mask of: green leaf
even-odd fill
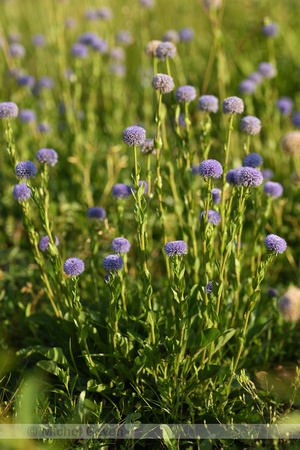
[[[212,342],[218,337],[220,333],[218,329],[216,328],[212,328],[205,330],[202,332],[201,333],[201,338],[199,347],[202,348],[206,347],[206,346]]]
[[[60,369],[56,363],[52,361],[43,360],[38,362],[37,361],[37,366],[48,372],[53,374],[57,376],[59,375]]]
[[[87,390],[91,392],[97,392],[99,393],[105,391],[107,387],[105,384],[98,384],[96,380],[92,379],[93,380],[88,380],[87,385]]]
[[[212,355],[218,351],[233,337],[236,332],[236,329],[229,329],[227,330],[220,334],[221,335],[217,338],[216,343],[213,350]]]
[[[198,373],[198,379],[201,383],[202,382],[217,375],[217,374],[221,368],[221,366],[215,365],[207,365],[209,366],[205,366],[204,369],[200,370]]]

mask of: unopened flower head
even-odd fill
[[[249,167],[256,168],[262,165],[263,161],[262,157],[259,154],[255,153],[250,153],[244,158],[243,163],[243,167]]]
[[[121,270],[124,264],[123,260],[121,256],[117,254],[114,254],[104,257],[103,262],[103,266],[105,269],[106,270],[110,272],[113,271],[117,271]]]
[[[23,201],[29,199],[31,195],[31,189],[25,184],[27,183],[20,183],[15,186],[13,190],[13,197],[18,201]]]
[[[219,106],[219,102],[218,98],[212,95],[204,95],[200,97],[198,101],[198,109],[202,111],[206,111],[210,112],[215,113],[218,111]]]
[[[83,59],[87,57],[88,55],[88,49],[86,46],[86,45],[80,43],[76,43],[72,46],[71,51],[71,53],[74,57]]]
[[[286,241],[282,238],[274,234],[270,234],[265,238],[264,243],[265,247],[270,251],[277,253],[275,254],[282,253],[286,250],[287,246]]]
[[[217,204],[221,202],[221,190],[217,188],[213,188],[211,191],[213,202],[213,204]]]
[[[264,186],[263,191],[266,194],[271,197],[276,198],[280,197],[282,195],[283,191],[283,186],[279,183],[277,182],[267,181]]]
[[[179,32],[180,41],[184,43],[187,43],[191,41],[194,37],[194,31],[192,28],[188,27],[183,27]]]
[[[127,186],[129,185],[118,183],[120,184],[115,184],[112,189],[112,195],[116,198],[126,198],[130,196],[131,195],[131,191],[130,186]]]
[[[237,113],[239,114],[243,113],[244,109],[244,105],[243,100],[238,97],[234,96],[233,97],[229,97],[224,100],[223,103],[223,113],[226,114],[233,114]]]
[[[156,152],[154,144],[154,139],[149,138],[151,139],[146,139],[144,143],[141,144],[141,153],[146,154],[156,154]]]
[[[20,109],[19,117],[21,121],[21,122],[26,123],[31,123],[36,121],[36,115],[35,111],[34,111],[30,109],[22,109],[21,111]]]
[[[218,225],[221,220],[221,217],[219,213],[213,210],[208,210],[208,216],[207,223],[211,223],[214,225]],[[201,222],[201,218],[204,216],[205,219],[206,217],[206,211],[202,211],[200,214],[199,219]]]
[[[188,85],[184,86],[178,87],[175,93],[175,97],[178,103],[186,102],[192,102],[196,97],[196,90],[193,86]]]
[[[294,104],[293,100],[289,97],[285,96],[281,97],[280,97],[277,102],[276,105],[282,115],[290,115],[292,111]]]
[[[162,40],[164,42],[169,42],[176,43],[178,42],[180,38],[179,37],[179,33],[177,31],[173,30],[167,30],[164,34]]]
[[[66,275],[70,277],[74,277],[79,275],[84,272],[85,268],[84,262],[79,258],[77,257],[73,257],[68,259],[64,262],[64,264],[63,269]]]
[[[291,286],[288,290],[280,299],[278,303],[278,308],[280,312],[283,316],[285,320],[293,322],[297,322],[300,317],[300,289],[295,286]]]
[[[148,43],[145,48],[145,52],[147,56],[156,57],[156,50],[158,46],[162,41],[158,40],[153,40],[149,42]]]
[[[131,245],[129,241],[126,238],[120,237],[116,238],[114,238],[111,244],[111,247],[114,252],[124,254],[129,252],[130,250]]]
[[[278,33],[278,29],[277,25],[273,22],[270,22],[270,23],[263,25],[261,31],[263,35],[270,38],[271,37],[275,37]]]
[[[212,295],[213,293],[213,281],[209,281],[211,282],[208,282],[206,286],[205,285],[204,290],[208,295]],[[220,283],[216,283],[217,285]]]
[[[239,91],[243,94],[252,94],[255,92],[257,84],[253,80],[249,79],[244,79],[239,85]]]
[[[240,129],[244,132],[250,135],[255,135],[259,133],[261,129],[261,122],[257,117],[251,116],[247,116],[243,117],[240,123]]]
[[[187,254],[187,245],[185,241],[181,240],[177,241],[173,241],[166,243],[164,247],[164,251],[167,257],[182,256],[186,254]]]
[[[36,175],[38,171],[37,166],[31,161],[23,161],[18,163],[15,169],[15,173],[18,178],[21,179],[25,179],[34,178]]]
[[[92,207],[88,209],[87,214],[87,215],[89,219],[93,219],[104,220],[106,216],[106,212],[104,208],[100,207]]]
[[[293,155],[298,156],[300,155],[300,131],[291,131],[293,132],[289,132],[282,138],[281,143],[281,145],[282,149],[285,153]]]
[[[276,74],[276,70],[273,64],[266,62],[262,62],[261,64],[260,62],[258,69],[260,73],[261,73],[263,77],[269,79],[274,78]]]
[[[44,148],[38,151],[36,155],[36,158],[39,163],[46,163],[53,167],[57,162],[58,160],[58,155],[56,151],[52,149]]]
[[[39,249],[43,252],[47,250],[49,248],[49,244],[50,240],[49,236],[44,236],[46,237],[41,238],[38,244]],[[59,244],[59,240],[57,236],[55,236],[55,245],[58,246]]]
[[[223,172],[223,170],[222,165],[217,161],[212,159],[208,159],[203,161],[202,161],[199,166],[199,173],[201,177],[206,179],[209,178],[220,178]]]
[[[158,74],[154,76],[152,81],[152,85],[155,90],[158,90],[164,94],[170,93],[174,88],[174,82],[172,77],[165,74]]]
[[[126,128],[123,132],[122,138],[125,144],[129,146],[139,146],[144,143],[144,142],[146,138],[146,131],[142,127],[136,126],[131,126]]]
[[[158,46],[156,50],[156,55],[159,59],[163,61],[166,58],[174,58],[177,52],[177,50],[173,43],[171,42],[161,42]]]
[[[263,177],[261,171],[255,168],[251,167],[243,167],[243,168],[239,170],[238,177],[238,185],[247,187],[250,186],[257,187],[261,185],[263,181]]]
[[[18,111],[19,113],[18,107],[15,103],[11,102],[4,102],[0,103],[0,119],[16,118],[18,115]]]

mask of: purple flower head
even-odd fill
[[[104,208],[100,207],[90,207],[87,212],[87,216],[89,219],[93,219],[104,220],[106,216],[106,212]]]
[[[213,210],[208,210],[208,216],[207,223],[211,223],[214,225],[218,225],[221,220],[221,217],[219,213]],[[204,220],[206,216],[206,211],[202,211],[200,214],[199,219],[201,222],[201,219],[204,215]]]
[[[37,34],[33,35],[32,39],[32,43],[36,46],[40,47],[44,46],[46,41],[45,42],[45,38],[44,35],[40,34]]]
[[[261,84],[263,80],[263,77],[261,73],[257,71],[250,73],[247,78],[250,80],[254,81],[257,85]]]
[[[76,43],[72,46],[71,51],[71,55],[77,58],[85,59],[88,55],[88,49],[84,44]]]
[[[280,197],[282,195],[283,191],[283,186],[279,183],[277,182],[267,181],[264,186],[263,191],[266,194],[271,197],[276,198]]]
[[[92,21],[98,19],[98,15],[96,11],[93,9],[89,9],[85,12],[85,16],[87,20]]]
[[[39,91],[43,89],[47,89],[52,90],[54,87],[54,81],[52,77],[48,76],[44,76],[39,79],[37,84],[38,90]]]
[[[282,149],[285,153],[294,155],[299,156],[300,154],[300,131],[293,131],[285,134],[281,141],[281,145]]]
[[[179,40],[179,35],[177,31],[173,30],[169,30],[165,32],[163,36],[162,41],[167,42],[177,43]]]
[[[122,138],[125,144],[129,146],[140,146],[145,141],[146,137],[146,131],[142,127],[136,126],[132,126],[128,127],[123,131]]]
[[[208,282],[206,286],[204,287],[204,291],[209,295],[213,294],[213,281],[209,281],[211,282]],[[218,285],[219,285],[219,283],[215,283]]]
[[[158,46],[161,42],[162,41],[157,40],[153,40],[149,42],[148,43],[145,48],[145,52],[147,56],[156,57],[156,50]]]
[[[113,271],[117,271],[121,270],[124,264],[123,260],[121,256],[117,254],[114,254],[104,257],[103,262],[103,266],[105,269],[106,270],[110,272]]]
[[[0,119],[5,119],[16,118],[18,115],[18,111],[19,113],[18,107],[15,103],[11,102],[3,102],[1,103],[0,104]]]
[[[8,37],[8,41],[11,43],[16,43],[21,41],[22,39],[22,38],[19,32],[13,32],[9,33]]]
[[[92,41],[91,45],[94,51],[96,51],[102,54],[106,53],[108,50],[108,46],[107,41],[99,37],[98,37]]]
[[[98,17],[102,19],[103,20],[108,21],[113,17],[113,13],[110,7],[102,6],[97,12]]]
[[[112,48],[109,54],[111,59],[119,61],[124,61],[126,56],[123,48],[119,47]]]
[[[193,86],[188,85],[184,86],[178,87],[175,93],[175,97],[178,103],[186,102],[192,102],[196,97],[196,90]]]
[[[31,189],[28,187],[27,187],[26,183],[20,183],[15,186],[13,190],[13,197],[18,201],[23,201],[30,198],[31,194]]]
[[[234,96],[233,97],[229,97],[224,100],[223,103],[223,113],[226,114],[233,114],[237,113],[239,114],[243,113],[244,109],[244,105],[243,100],[238,97]]]
[[[38,151],[36,155],[36,158],[39,163],[46,163],[53,167],[57,162],[58,160],[58,155],[56,151],[52,149],[44,148]]]
[[[269,180],[273,178],[274,174],[272,170],[267,168],[262,170],[262,173],[264,180]]]
[[[263,25],[261,31],[264,36],[269,37],[275,37],[278,33],[278,29],[277,25],[273,22]]]
[[[106,272],[104,276],[104,280],[106,284],[110,283],[112,280],[112,276],[113,274],[115,278],[118,278],[118,275],[116,271],[112,271],[110,272]]]
[[[174,83],[173,78],[167,75],[163,74],[158,74],[154,76],[152,81],[152,85],[155,90],[158,90],[164,94],[170,93],[174,88]]]
[[[125,45],[129,45],[133,43],[134,40],[130,32],[126,30],[122,30],[118,32],[116,36],[116,40],[120,43]]]
[[[223,169],[221,165],[218,161],[212,159],[208,159],[203,161],[202,161],[199,166],[199,173],[201,177],[206,179],[209,178],[220,178],[223,172]]]
[[[166,60],[164,59],[167,58],[174,58],[177,52],[177,50],[173,43],[171,42],[163,42],[159,44],[156,50],[156,56],[162,61]]]
[[[18,178],[20,179],[24,179],[34,178],[36,175],[38,171],[37,166],[31,161],[23,161],[18,163],[15,169],[15,173]]]
[[[250,153],[244,158],[243,163],[243,167],[249,167],[256,168],[262,165],[263,161],[262,157],[259,154],[255,153]]]
[[[197,165],[191,164],[190,168],[192,173],[192,175],[199,175],[199,166]]]
[[[236,173],[237,169],[231,169],[227,172],[226,177],[226,182],[231,185],[235,185],[237,184],[236,181]]]
[[[273,251],[277,253],[275,254],[282,253],[286,250],[287,246],[286,241],[278,236],[273,234],[270,234],[265,238],[264,243],[265,247],[270,251]]]
[[[261,185],[263,181],[263,177],[261,172],[257,169],[250,167],[244,167],[239,170],[238,179],[238,185],[247,187],[250,186],[257,187]]]
[[[276,105],[282,115],[290,115],[292,111],[294,104],[293,100],[289,97],[285,96],[281,97],[280,97],[277,102]]]
[[[141,145],[141,153],[146,154],[156,154],[156,151],[154,145],[154,139],[153,139],[149,138],[151,139],[146,139]]]
[[[84,32],[84,33],[80,35],[78,39],[78,43],[86,45],[92,45],[94,41],[98,39],[100,37],[94,32]]]
[[[126,239],[122,237],[117,237],[119,238],[114,238],[111,244],[111,247],[114,252],[124,254],[129,252],[130,250],[131,245],[129,241]]]
[[[180,240],[178,241],[173,241],[166,243],[164,247],[164,251],[167,257],[182,256],[186,254],[187,254],[187,245],[184,240]]]
[[[36,121],[36,115],[35,111],[28,109],[24,109],[20,111],[19,117],[21,121],[21,122],[26,123],[31,123]]]
[[[78,276],[79,275],[84,272],[85,268],[84,262],[79,258],[75,257],[74,257],[67,259],[64,263],[63,269],[66,275],[72,277]]]
[[[120,63],[114,63],[109,66],[110,73],[111,73],[119,77],[124,77],[126,74],[126,68],[124,64]]]
[[[254,93],[256,89],[256,82],[250,79],[244,79],[239,85],[239,91],[243,94],[252,94]]]
[[[76,19],[71,17],[67,17],[65,20],[65,27],[70,29],[75,28],[76,28],[77,24],[77,20]]]
[[[24,57],[26,53],[25,49],[23,45],[18,43],[14,43],[9,46],[9,50],[12,57],[24,58],[22,57]]]
[[[42,133],[47,133],[51,131],[51,126],[48,124],[44,122],[42,122],[37,125],[37,127],[38,131]]]
[[[49,236],[44,236],[46,237],[41,238],[38,244],[39,249],[43,252],[47,250],[49,247],[49,243],[50,241]],[[55,236],[55,245],[58,246],[59,244],[59,240],[57,236]]]
[[[300,127],[300,111],[296,111],[293,115],[292,120],[293,125],[296,127]]]
[[[35,78],[31,75],[22,75],[18,77],[17,80],[19,86],[27,86],[32,89],[35,83]]]
[[[258,69],[260,73],[261,73],[263,77],[269,79],[274,78],[276,74],[276,70],[273,64],[266,62],[262,62],[261,64],[260,62]]]
[[[180,41],[184,43],[187,43],[191,41],[194,37],[194,31],[193,29],[189,27],[184,27],[186,28],[182,28],[179,32]]]
[[[131,195],[131,191],[130,186],[129,186],[125,184],[115,184],[112,189],[112,195],[116,198],[126,198],[130,196]]]
[[[213,202],[213,204],[216,204],[221,202],[221,190],[217,188],[213,188],[211,191]]]
[[[212,95],[204,95],[200,97],[198,101],[198,109],[202,111],[206,111],[214,113],[216,113],[218,110],[219,104],[218,106],[219,101],[218,98]]]
[[[259,133],[261,129],[261,122],[257,117],[251,116],[246,116],[241,120],[240,125],[240,129],[244,132],[250,135],[254,135]]]
[[[216,10],[220,8],[222,4],[222,0],[205,0],[204,3],[207,9],[216,9]]]
[[[152,9],[154,6],[154,0],[140,0],[139,2],[141,6],[142,6],[147,9]]]
[[[267,294],[270,297],[278,297],[279,295],[278,290],[274,288],[269,288]]]
[[[140,180],[139,183],[139,187],[141,187],[144,182],[144,194],[147,194],[148,190],[148,182],[144,180]],[[131,185],[131,189],[132,189],[135,194],[136,192],[136,191],[133,186],[134,185]]]

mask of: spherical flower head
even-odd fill
[[[226,114],[233,114],[237,113],[239,114],[243,113],[244,109],[244,105],[243,100],[238,97],[234,96],[233,97],[229,97],[224,100],[223,103],[223,113]]]
[[[111,247],[114,252],[124,254],[129,252],[130,250],[131,245],[129,241],[126,239],[122,237],[117,237],[119,238],[114,238],[111,244]]]
[[[209,178],[220,178],[223,172],[223,170],[222,165],[217,161],[212,159],[208,159],[203,161],[202,161],[199,166],[199,173],[201,177],[206,179]]]
[[[106,216],[106,212],[104,208],[100,207],[92,207],[88,209],[87,214],[87,215],[89,219],[93,219],[104,220]]]
[[[262,173],[264,180],[269,180],[273,178],[274,174],[274,172],[270,169],[267,168],[262,170]]]
[[[55,150],[46,148],[42,148],[44,149],[41,149],[37,152],[36,157],[37,161],[42,164],[44,163],[48,164],[53,167],[57,163],[58,159],[58,155]]]
[[[38,244],[39,249],[43,252],[45,252],[49,247],[49,243],[50,241],[49,236],[44,236],[46,237],[41,238]],[[58,246],[59,244],[59,240],[57,236],[55,236],[55,245]]]
[[[140,0],[139,2],[141,6],[142,6],[147,9],[150,9],[154,7],[154,0]]]
[[[240,125],[240,129],[244,132],[250,135],[255,135],[259,133],[261,129],[261,122],[257,117],[251,116],[246,116],[241,120]]]
[[[293,155],[298,156],[300,155],[300,131],[292,131],[294,132],[289,132],[283,137],[281,141],[281,145],[282,149],[285,153]]]
[[[193,86],[187,85],[186,86],[182,86],[177,89],[175,93],[175,97],[178,103],[186,102],[190,102],[193,101],[196,97],[196,90]]]
[[[205,2],[204,3],[207,9],[218,9],[220,8],[222,4],[222,0],[205,0]]]
[[[48,124],[44,122],[42,122],[37,125],[37,127],[38,131],[42,133],[47,133],[51,131],[51,126]]]
[[[31,189],[25,184],[27,183],[20,183],[15,186],[13,190],[13,197],[18,201],[23,201],[29,199],[31,195]]]
[[[24,179],[34,178],[36,175],[38,171],[37,166],[31,161],[23,161],[19,163],[18,163],[15,169],[15,172],[16,176],[20,179]]]
[[[285,320],[293,322],[297,322],[300,317],[300,289],[292,285],[288,290],[278,302],[278,308],[280,312],[283,316]]]
[[[255,153],[250,153],[244,158],[243,163],[243,167],[249,167],[256,168],[262,165],[263,161],[262,157],[259,154]]]
[[[94,51],[96,51],[102,54],[106,53],[108,50],[108,46],[107,41],[99,37],[97,37],[92,40],[91,45]]]
[[[190,168],[191,170],[192,175],[199,175],[199,166],[197,165],[191,164]]]
[[[126,68],[124,64],[120,63],[114,63],[109,66],[110,73],[111,73],[119,77],[124,77],[126,74]]]
[[[164,61],[166,57],[167,58],[174,58],[177,52],[177,50],[173,43],[166,41],[168,42],[163,42],[159,44],[156,50],[156,56],[162,61]]]
[[[231,169],[227,172],[226,177],[226,182],[231,185],[236,185],[236,169]]]
[[[133,38],[130,32],[126,30],[122,30],[118,32],[116,36],[116,40],[122,44],[127,45],[129,45],[133,43]]]
[[[270,297],[278,297],[279,294],[277,289],[273,288],[269,288],[267,294]]]
[[[131,195],[131,191],[130,186],[127,186],[129,185],[118,183],[120,184],[115,184],[112,189],[112,195],[116,198],[126,198],[130,196]]]
[[[260,72],[256,71],[251,73],[250,73],[247,78],[255,82],[256,84],[257,85],[261,84],[263,80],[263,76]]]
[[[91,45],[92,45],[93,41],[99,38],[99,36],[94,32],[86,32],[84,33],[83,33],[79,36],[78,41],[80,44]]]
[[[264,186],[263,191],[266,194],[271,197],[276,198],[280,197],[282,195],[283,191],[283,186],[279,183],[277,182],[267,181]]]
[[[208,216],[207,223],[211,223],[214,225],[218,225],[221,220],[221,217],[219,213],[213,210],[208,210]],[[201,218],[204,216],[205,219],[206,215],[206,211],[202,211],[200,214],[199,219],[201,222]]]
[[[54,87],[54,81],[52,77],[48,76],[44,76],[40,78],[39,78],[37,86],[39,91],[43,89],[47,89],[52,90]]]
[[[120,61],[124,61],[126,56],[123,48],[119,47],[112,48],[109,54],[110,58],[114,60]]]
[[[92,9],[89,9],[85,12],[85,16],[87,20],[92,21],[97,19],[98,18],[98,14],[97,14],[96,10]]]
[[[185,241],[181,240],[177,241],[173,241],[166,243],[164,247],[164,251],[167,257],[182,256],[186,254],[187,254],[187,245]]]
[[[296,111],[293,115],[292,120],[293,125],[296,127],[300,127],[300,111]]]
[[[19,86],[26,86],[30,88],[33,88],[35,83],[35,78],[31,75],[22,75],[18,77],[17,81]]]
[[[77,58],[85,59],[88,55],[88,49],[84,44],[78,43],[76,43],[72,46],[71,51],[71,55]]]
[[[98,17],[102,19],[103,20],[108,21],[113,17],[113,13],[110,7],[102,6],[97,12]]]
[[[269,79],[274,78],[276,74],[276,70],[273,64],[267,62],[264,62],[260,63],[258,68],[263,77]]]
[[[74,257],[67,259],[64,263],[63,269],[66,275],[72,277],[78,276],[79,275],[84,272],[85,268],[84,262],[79,258],[75,257]]]
[[[163,42],[168,42],[177,43],[179,40],[179,35],[177,31],[173,30],[169,30],[165,32],[162,39]]]
[[[221,190],[217,188],[213,188],[211,191],[213,202],[213,204],[217,204],[221,202]]]
[[[122,257],[117,254],[113,254],[105,257],[104,256],[103,263],[103,267],[109,272],[113,271],[117,271],[121,270],[124,264]]]
[[[76,28],[77,24],[77,20],[76,19],[71,17],[67,17],[65,20],[65,27],[70,29],[75,28]]]
[[[21,33],[14,31],[16,32],[13,32],[9,33],[8,37],[8,41],[11,43],[13,43],[20,42],[22,39],[21,35],[19,34]]]
[[[286,241],[282,238],[274,234],[270,234],[265,238],[264,243],[265,247],[270,251],[276,252],[276,254],[281,253],[282,253],[286,250],[287,246]]]
[[[194,31],[192,28],[188,27],[183,27],[179,32],[180,41],[184,43],[187,43],[191,41],[194,37]]]
[[[24,58],[26,51],[23,45],[18,43],[13,43],[9,46],[9,50],[12,57]]]
[[[3,102],[1,103],[0,104],[0,119],[16,118],[17,117],[19,112],[18,107],[15,103],[11,102]]]
[[[155,90],[158,90],[164,94],[170,93],[174,88],[174,83],[173,78],[165,74],[158,74],[154,76],[152,81],[152,85]]]
[[[144,180],[140,180],[139,183],[139,187],[141,187],[144,182],[144,194],[147,194],[148,190],[148,182]],[[132,189],[135,194],[136,192],[136,191],[132,184],[131,185],[131,189]]]
[[[30,109],[22,109],[21,111],[20,109],[19,117],[21,121],[21,122],[26,123],[32,123],[36,121],[36,115],[35,111],[34,111]]]
[[[291,114],[294,104],[293,100],[289,97],[285,96],[281,97],[280,97],[277,102],[276,105],[282,115],[286,115],[286,116]]]
[[[146,138],[146,131],[142,127],[136,126],[131,126],[129,127],[128,127],[123,131],[122,138],[125,144],[129,146],[139,146],[144,143],[144,142]]]
[[[243,94],[252,94],[254,93],[256,89],[256,82],[250,79],[244,79],[239,85],[239,91]]]
[[[44,46],[45,44],[45,39],[44,35],[40,34],[34,34],[32,38],[32,42],[35,46],[40,47]]]
[[[151,139],[146,139],[141,145],[141,153],[146,154],[156,154],[156,152],[154,144],[154,139],[153,139],[149,138]]]
[[[158,46],[161,42],[160,40],[153,40],[149,42],[148,43],[145,48],[145,52],[147,56],[152,57],[156,57],[156,50]]]
[[[257,169],[250,167],[243,167],[243,168],[239,170],[238,179],[238,185],[247,187],[250,186],[257,187],[261,185],[263,181],[263,177],[261,171]]]
[[[275,37],[278,33],[278,29],[277,25],[273,22],[263,25],[261,31],[264,36],[269,37]]]
[[[219,102],[218,98],[212,95],[204,95],[200,97],[198,101],[198,109],[202,111],[206,111],[210,112],[215,113],[218,111],[219,106]]]

